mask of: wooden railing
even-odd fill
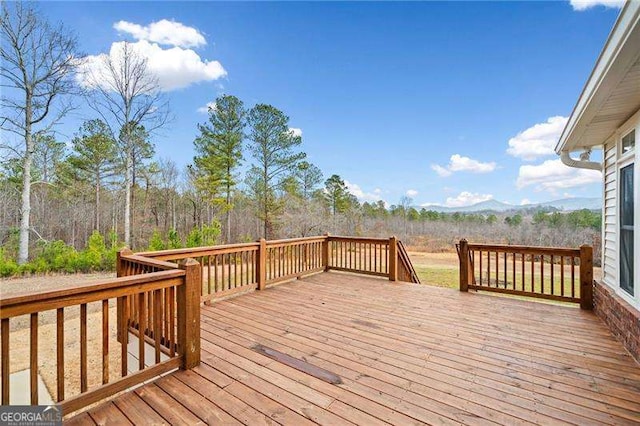
[[[117,278],[96,283],[0,297],[1,402],[10,405],[10,374],[12,367],[11,327],[14,321],[29,325],[29,376],[31,404],[38,404],[39,371],[54,371],[45,383],[57,390],[54,398],[67,414],[177,368],[189,369],[200,363],[200,303],[211,303],[217,300],[327,270],[345,271],[386,277],[390,280],[419,282],[402,243],[394,237],[385,239],[325,236],[313,237],[162,251],[134,253],[126,248],[117,254]],[[55,343],[48,342],[54,357],[39,351],[39,324],[48,322],[55,326]],[[79,351],[69,350],[68,342],[79,342]]]
[[[305,238],[278,240],[265,242],[265,274],[266,286],[306,275],[323,271],[326,269],[323,254],[324,247],[327,243],[326,237],[312,237]]]
[[[138,256],[156,260],[176,262],[191,258],[198,262],[198,274],[200,285],[200,291],[201,301],[208,303],[214,300],[253,290],[259,285],[260,272],[259,268],[260,260],[260,250],[261,242],[202,247],[137,253]]]
[[[354,272],[371,275],[388,277],[395,281],[396,279],[394,263],[388,260],[393,257],[391,246],[395,247],[395,243],[391,243],[391,240],[395,241],[395,238],[388,239],[368,238],[363,238],[328,236],[328,243],[327,269],[350,272]]]
[[[158,261],[173,262],[189,258],[195,259],[200,264],[201,302],[210,303],[220,299],[252,291],[311,274],[329,270],[334,270],[386,277],[392,280],[420,283],[402,243],[394,237],[388,239],[376,238],[332,236],[321,236],[268,241],[262,240],[252,243],[236,244],[138,253],[135,255],[138,260],[146,258]]]
[[[35,291],[0,298],[2,390],[2,405],[10,404],[11,323],[29,316],[29,383],[31,404],[39,404],[39,371],[56,371],[51,380],[55,382],[54,400],[60,404],[65,414],[76,410],[179,367],[189,369],[199,362],[199,346],[193,347],[192,341],[199,341],[199,316],[197,264],[185,262],[179,266],[133,256],[120,255],[120,267],[126,270],[117,272],[131,275],[91,284],[85,284],[43,291]],[[128,346],[131,329],[143,330],[144,339],[140,339],[135,351]],[[41,322],[50,328],[55,324],[55,333],[44,330],[45,336],[56,335],[39,346],[39,326]],[[66,350],[65,342],[79,343],[79,352]],[[132,356],[138,358],[136,365],[129,364]],[[39,349],[46,346],[47,354],[42,355]],[[56,354],[52,357],[47,355],[51,352]]]
[[[496,292],[568,302],[579,303],[582,309],[593,309],[593,260],[592,247],[586,245],[579,248],[558,248],[479,244],[471,244],[462,239],[456,246],[459,258],[460,284],[460,291],[476,290]]]

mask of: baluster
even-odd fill
[[[575,299],[575,257],[572,256],[571,259],[571,297]]]
[[[57,402],[61,402],[64,398],[64,332],[64,308],[58,308],[56,311],[56,356],[57,378]]]
[[[507,275],[507,259],[508,255],[506,251],[504,253],[504,278],[503,276],[504,284],[503,286],[506,290],[508,278]]]
[[[512,286],[513,290],[516,290],[516,281],[517,283],[516,274],[516,253],[514,252],[515,253],[511,253],[512,257],[512,269],[513,277]]]
[[[170,326],[169,333],[170,331],[169,341],[170,339],[170,356],[173,357],[175,356],[175,342],[176,322],[175,314],[176,316],[175,305],[175,287],[169,287],[169,308],[170,318],[169,322]]]
[[[107,384],[109,380],[109,300],[102,300],[102,384]]]
[[[525,291],[525,254],[523,253],[521,253],[521,277],[522,291]]]
[[[128,374],[128,351],[129,329],[130,319],[134,316],[131,314],[130,316],[130,299],[133,299],[133,296],[122,297],[121,301],[122,313],[121,312],[122,317],[120,323],[121,328],[120,332],[122,337],[121,338],[121,376],[124,377]]]
[[[552,295],[555,294],[554,291],[554,255],[551,255],[550,258],[550,266],[551,278],[550,276],[551,293]]]
[[[2,358],[1,362],[2,382],[2,405],[9,405],[10,387],[9,350],[10,347],[9,342],[10,333],[9,328],[9,318],[5,318],[0,320],[1,342],[1,352]]]
[[[221,254],[220,257],[221,266],[220,264],[221,274],[221,291],[223,291],[227,290],[226,285],[225,268],[226,254]]]
[[[541,294],[544,294],[544,256],[542,253],[540,256],[540,269],[541,289]]]
[[[161,315],[162,306],[161,303],[161,294],[160,290],[155,290],[153,293],[153,299],[154,321],[154,329],[153,334],[155,346],[155,362],[156,364],[160,363],[161,323],[162,320]]]
[[[478,251],[479,257],[479,285],[482,286],[483,282],[483,263],[482,250],[480,250]]]
[[[487,251],[487,284],[490,288],[491,286],[491,252],[489,251]]]
[[[207,263],[208,271],[207,276],[208,284],[207,282],[208,294],[210,295],[212,294],[212,290],[211,273],[211,255],[208,255],[207,258]]]
[[[564,274],[564,256],[561,256],[560,259],[560,268],[561,290],[561,296],[564,296],[565,291],[564,287],[565,283]]]
[[[138,293],[138,321],[139,325],[138,332],[138,349],[139,354],[138,367],[140,371],[145,369],[145,364],[145,326],[147,322],[146,316],[146,312],[145,293]]]
[[[81,394],[87,391],[88,387],[87,374],[88,376],[87,367],[87,304],[80,304],[80,338],[81,342],[80,349],[80,370]]]
[[[233,276],[232,278],[231,266],[232,268],[231,257],[231,253],[228,253],[227,256],[227,278],[228,282],[227,285],[227,289],[231,289],[232,282]]]
[[[496,278],[496,287],[500,286],[499,285],[499,254],[496,250],[495,256],[496,254],[495,260]]]
[[[31,405],[38,405],[38,313],[31,313],[30,318],[30,400]]]

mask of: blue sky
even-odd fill
[[[270,103],[291,116],[291,126],[302,130],[304,150],[327,177],[338,173],[363,202],[382,198],[392,205],[407,193],[417,206],[428,203],[463,205],[491,198],[515,204],[544,201],[569,196],[601,196],[599,173],[565,168],[550,151],[574,105],[620,9],[589,0],[578,5],[563,1],[531,2],[295,3],[141,2],[112,3],[90,2],[52,2],[39,5],[52,21],[61,21],[77,32],[81,49],[87,56],[108,53],[112,44],[126,39],[141,45],[151,57],[169,100],[174,121],[153,137],[158,155],[171,158],[181,167],[192,161],[196,124],[207,119],[200,109],[222,93],[237,95],[250,107],[256,103]],[[81,109],[58,128],[63,139],[71,137],[84,118],[93,118],[91,110]]]

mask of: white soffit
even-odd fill
[[[555,149],[557,153],[574,151],[583,148],[602,145],[612,134],[640,108],[640,0],[628,0],[618,18],[572,113]]]

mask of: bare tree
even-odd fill
[[[70,104],[59,102],[67,95],[73,92],[75,88],[73,76],[77,61],[77,38],[61,24],[54,27],[30,5],[19,2],[3,2],[0,24],[0,36],[1,40],[0,55],[1,60],[0,69],[2,96],[0,102],[1,109],[0,126],[3,130],[16,134],[23,143],[18,144],[19,148],[6,145],[2,148],[9,148],[20,156],[22,168],[22,181],[20,211],[20,229],[18,263],[23,264],[28,260],[31,204],[31,172],[35,148],[34,133],[46,134],[71,108]]]
[[[89,89],[88,103],[111,128],[112,136],[119,141],[125,167],[125,180],[124,240],[127,246],[131,246],[131,206],[136,142],[135,131],[143,126],[149,134],[166,123],[168,115],[167,101],[162,95],[157,77],[148,68],[147,59],[129,42],[121,42],[114,45],[109,55],[103,55],[84,64],[84,83]]]

